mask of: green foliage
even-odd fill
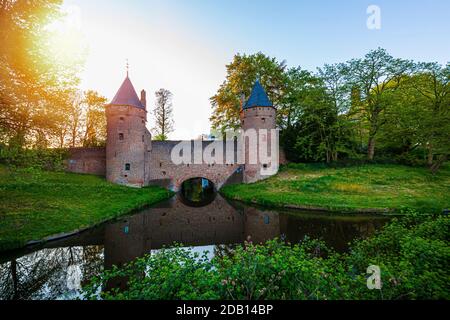
[[[153,139],[151,140],[158,141],[166,141],[168,140],[168,136],[160,134],[153,136]]]
[[[121,268],[115,267],[92,279],[90,284],[84,287],[84,297],[88,299],[237,299],[261,300],[266,299],[324,300],[336,299],[450,299],[450,288],[447,283],[450,273],[447,267],[450,259],[450,249],[448,245],[450,221],[447,217],[422,217],[421,222],[412,222],[408,217],[394,221],[370,239],[355,241],[350,252],[345,254],[338,254],[327,248],[322,242],[306,238],[301,243],[293,245],[276,240],[269,241],[264,245],[258,245],[248,242],[227,250],[223,247],[216,247],[215,257],[209,260],[206,253],[202,256],[189,250],[178,247],[171,249],[163,249],[152,255],[141,258]],[[369,265],[379,265],[381,269],[382,289],[372,291],[367,288],[366,270]],[[127,279],[127,287],[122,289],[103,290],[98,296],[98,287],[106,288],[108,283],[112,285],[117,278]]]
[[[248,56],[236,55],[232,63],[227,66],[227,79],[211,99],[213,110],[211,120],[215,129],[235,128],[239,126],[240,97],[242,93],[247,98],[256,76],[261,77],[262,83],[277,109],[278,125],[281,130],[281,143],[289,160],[295,162],[332,162],[351,159],[364,159],[419,166],[428,165],[434,173],[447,161],[450,151],[450,64],[444,67],[436,63],[418,63],[393,57],[385,49],[379,48],[369,52],[363,57],[332,65],[325,65],[314,74],[297,67],[287,69],[285,63],[260,53]]]
[[[277,112],[282,113],[286,122],[281,135],[281,144],[288,160],[296,162],[312,162],[337,160],[339,151],[345,150],[345,144],[349,144],[349,138],[344,138],[343,131],[344,128],[343,117],[339,116],[339,111],[330,94],[328,93],[324,82],[319,78],[306,71],[298,69],[291,69],[287,72],[288,84],[282,100],[283,107]]]
[[[378,133],[385,120],[386,115],[386,103],[384,103],[384,96],[399,89],[402,77],[412,73],[414,65],[412,61],[395,58],[388,54],[386,50],[379,48],[368,53],[361,59],[353,59],[347,62],[343,70],[344,77],[346,78],[347,86],[352,88],[352,95],[357,94],[358,98],[358,103],[353,103],[351,112],[362,118],[359,120],[366,124],[367,136],[367,155],[369,160],[373,160],[375,152],[375,144]]]
[[[349,265],[358,272],[362,272],[367,266],[368,257],[371,264],[379,265],[382,269],[383,281],[383,297],[387,299],[448,299],[450,294],[448,283],[450,273],[447,267],[450,260],[450,249],[448,245],[450,234],[450,220],[446,217],[430,218],[422,215],[419,219],[417,213],[403,219],[397,220],[385,227],[385,229],[375,237],[355,243],[352,251],[348,258]]]
[[[402,78],[402,89],[385,96],[385,103],[388,107],[390,117],[381,129],[379,134],[382,150],[379,151],[414,164],[420,160],[430,166],[436,163],[440,156],[447,156],[450,152],[450,66],[449,64],[444,68],[435,63],[421,63],[416,66],[421,72],[412,76]]]
[[[67,150],[59,149],[44,149],[40,148],[36,149],[25,149],[15,146],[0,146],[0,162],[11,167],[26,168],[41,170],[47,170],[62,171],[64,168],[64,160],[67,156]]]
[[[251,55],[235,55],[232,62],[226,66],[227,70],[227,74],[226,79],[217,92],[210,100],[213,108],[213,114],[210,120],[214,129],[218,129],[222,131],[232,128],[234,129],[240,127],[240,122],[239,117],[241,106],[241,96],[249,97],[253,86],[256,79],[259,78],[267,93],[272,102],[277,106],[281,99],[286,85],[286,78],[285,73],[286,65],[284,61],[280,62],[259,52]]]
[[[89,90],[84,93],[84,101],[82,102],[86,105],[85,118],[85,125],[83,141],[83,147],[95,147],[104,145],[106,142],[106,138],[107,132],[106,123],[105,106],[107,102],[107,98],[102,96],[96,91]]]
[[[93,225],[128,213],[165,199],[172,195],[169,191],[156,187],[137,189],[114,185],[97,176],[71,174],[60,172],[46,172],[37,168],[15,169],[0,165],[0,251],[10,249],[19,248],[29,241],[42,239],[57,234],[89,227]]]
[[[121,268],[116,266],[111,269],[92,279],[92,285],[85,288],[85,296],[91,298],[96,298],[97,286],[100,283],[105,284],[109,282],[113,283],[116,278],[127,279],[130,288],[126,292],[122,292],[117,288],[112,289],[111,292],[106,292],[102,294],[102,298],[107,299],[140,299],[144,297],[147,299],[164,299],[168,300],[177,299],[216,299],[220,296],[215,292],[220,287],[214,288],[214,282],[218,282],[218,275],[211,271],[213,267],[205,255],[200,257],[198,253],[194,253],[189,250],[178,247],[171,249],[163,249],[153,255],[149,255],[139,259]]]

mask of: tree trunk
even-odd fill
[[[339,161],[338,160],[338,152],[336,151],[335,150],[332,154],[332,160],[335,162]]]
[[[447,155],[441,155],[436,162],[437,163],[432,164],[432,166],[430,168],[433,175],[437,173],[437,172],[443,164],[447,161],[448,157]]]
[[[369,136],[368,147],[368,160],[372,160],[374,159],[375,147],[375,137],[371,136],[370,138]]]
[[[433,152],[433,148],[432,150],[431,146],[428,146],[427,164],[427,165],[431,167],[433,164],[434,157]]]
[[[373,108],[374,111],[372,111],[370,119],[369,139],[368,140],[368,160],[370,161],[374,159],[375,149],[375,145],[376,141],[375,140],[379,127],[379,120],[378,122],[380,111],[381,113],[381,108],[375,104]]]

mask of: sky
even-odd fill
[[[81,88],[96,90],[111,100],[125,78],[127,58],[130,66],[130,78],[138,93],[144,88],[147,92],[148,110],[154,107],[154,93],[161,88],[169,89],[173,94],[175,132],[170,135],[170,139],[191,139],[210,132],[211,105],[209,99],[216,92],[226,75],[226,65],[231,62],[235,53],[250,54],[262,52],[281,61],[286,60],[289,67],[299,66],[312,72],[326,63],[344,62],[350,59],[364,56],[370,50],[382,47],[395,57],[424,61],[434,61],[444,64],[450,61],[450,0],[419,1],[415,0],[347,0],[343,1],[331,0],[290,1],[264,0],[147,0],[65,0],[64,9],[67,13],[64,24],[66,29],[76,29],[81,36],[77,40],[86,50],[86,62],[81,77]],[[368,29],[367,21],[371,14],[366,11],[370,5],[376,5],[380,10],[380,29]],[[149,112],[149,130],[153,124],[153,114]]]

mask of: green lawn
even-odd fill
[[[371,211],[371,209],[381,210],[398,211],[405,208],[410,208],[422,212],[437,212],[450,207],[450,168],[446,166],[434,176],[425,168],[418,168],[396,165],[367,165],[338,168],[333,168],[321,165],[290,164],[280,170],[279,174],[264,181],[249,185],[234,185],[224,187],[221,191],[224,196],[245,202],[273,206],[284,206],[318,208],[347,211]]]
[[[140,189],[129,188],[108,183],[103,178],[89,175],[81,175],[66,173],[12,170],[4,166],[0,166],[0,251],[20,247],[32,240],[39,240],[49,236],[81,229],[130,212],[170,197],[171,193],[163,188],[151,187]]]

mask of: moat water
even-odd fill
[[[370,236],[390,219],[382,216],[331,214],[262,208],[250,206],[226,200],[211,190],[208,182],[201,179],[195,182],[201,184],[200,195],[188,185],[175,197],[136,214],[107,223],[74,236],[42,245],[11,252],[0,254],[0,299],[23,299],[27,300],[52,299],[73,299],[78,297],[81,286],[105,269],[131,261],[136,258],[179,243],[198,252],[208,252],[211,258],[214,254],[216,246],[240,244],[249,239],[255,243],[263,242],[275,238],[285,239],[292,243],[297,243],[303,240],[305,236],[322,239],[330,246],[341,252],[348,250],[350,242],[355,239]]]

